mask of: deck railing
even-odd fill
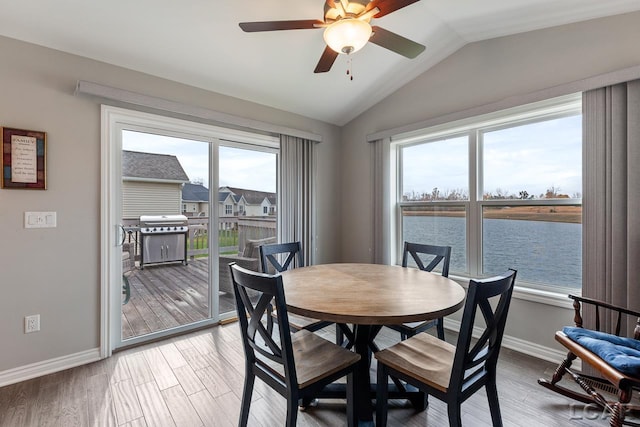
[[[267,217],[224,217],[218,219],[218,239],[216,243],[220,245],[219,253],[241,253],[244,249],[246,241],[276,236],[276,217],[271,216]],[[187,254],[188,259],[207,256],[209,252],[209,217],[188,217]],[[124,232],[124,241],[127,245],[132,259],[140,261],[140,246],[141,240],[139,228],[139,218],[133,219],[123,219],[122,224]]]

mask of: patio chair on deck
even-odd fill
[[[590,298],[568,295],[574,301],[575,319],[576,327],[564,327],[562,331],[557,331],[554,339],[568,349],[568,354],[556,369],[551,379],[539,379],[538,383],[544,387],[565,396],[587,404],[594,404],[611,414],[610,426],[617,427],[624,425],[640,426],[640,422],[625,420],[627,414],[640,410],[640,405],[630,403],[634,391],[640,390],[640,312],[632,310]],[[583,328],[581,303],[595,309],[595,329]],[[632,338],[620,337],[622,321],[627,319],[631,315],[636,322]],[[594,376],[574,371],[570,366],[578,357],[584,365],[591,367],[599,376]],[[575,381],[583,391],[583,394],[558,384],[566,374]],[[611,333],[604,333],[601,326],[607,318],[616,321]]]

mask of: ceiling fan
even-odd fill
[[[420,0],[326,0],[324,8],[324,20],[299,20],[248,22],[239,23],[240,28],[246,32],[256,32],[286,30],[325,28],[324,39],[327,45],[313,73],[323,73],[329,71],[339,54],[351,54],[362,48],[368,41],[411,59],[416,57],[424,50],[425,46],[377,26],[371,26],[370,21],[374,18],[380,18]]]

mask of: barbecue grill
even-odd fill
[[[140,267],[142,270],[145,264],[151,264],[175,262],[179,261],[187,266],[187,246],[188,220],[186,216],[182,215],[144,215],[139,218],[141,242],[141,248]]]

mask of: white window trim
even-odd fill
[[[231,147],[246,148],[249,144],[253,150],[278,153],[280,144],[278,137],[185,120],[102,104],[101,109],[101,213],[101,281],[100,285],[101,303],[100,334],[100,356],[104,358],[110,356],[115,344],[121,341],[113,335],[120,333],[120,316],[112,313],[112,307],[121,307],[121,289],[116,285],[122,276],[118,229],[111,226],[120,222],[121,208],[110,194],[120,191],[121,173],[121,131],[128,130],[159,134],[180,138],[197,140],[210,143],[209,154],[212,165],[218,163],[217,147],[221,145]],[[212,174],[209,199],[217,201],[219,184],[217,174]],[[209,268],[211,277],[217,276],[218,262],[211,262]],[[216,208],[210,215],[210,225],[218,223],[219,216]],[[215,309],[211,321],[206,321],[212,324],[223,319]],[[217,259],[217,244],[211,248],[211,256]],[[178,328],[157,334],[159,335],[175,333]],[[211,295],[218,295],[218,289],[212,289]],[[134,344],[137,339],[129,339],[128,343]],[[210,301],[212,307],[218,307]],[[187,325],[185,330],[191,327]]]
[[[469,167],[470,193],[474,188],[481,192],[482,186],[477,184],[477,138],[485,132],[507,127],[574,115],[582,112],[582,93],[577,93],[478,116],[439,125],[428,128],[400,134],[390,138],[390,156],[391,172],[389,176],[391,183],[390,188],[394,190],[390,202],[394,207],[391,211],[391,263],[400,264],[403,246],[402,235],[402,208],[406,206],[436,206],[451,205],[464,206],[468,216],[467,221],[474,217],[477,222],[483,220],[481,215],[474,215],[471,209],[481,209],[485,206],[500,205],[550,205],[570,205],[581,204],[581,199],[525,200],[482,200],[482,194],[477,195],[476,201],[402,202],[402,179],[398,172],[402,170],[401,157],[398,150],[403,146],[463,135],[469,136]],[[519,280],[513,297],[525,300],[563,307],[572,307],[567,298],[567,292],[580,295],[582,290],[556,287],[529,283]],[[466,286],[470,278],[475,278],[480,270],[481,254],[476,254],[474,248],[482,247],[476,240],[481,237],[476,233],[469,232],[471,227],[467,227],[467,258],[469,276],[450,276]]]

